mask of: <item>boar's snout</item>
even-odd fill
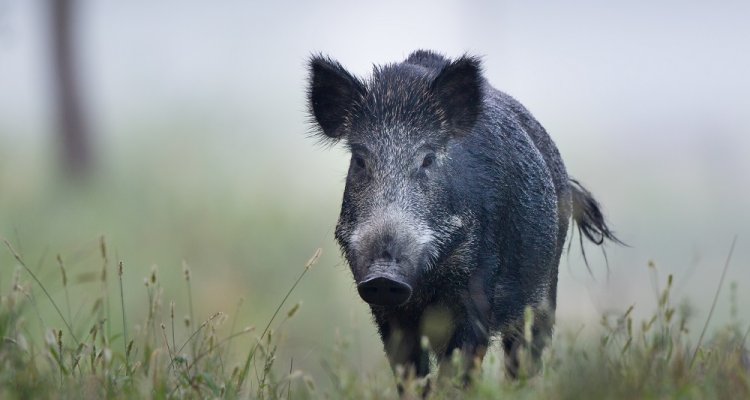
[[[375,216],[360,222],[344,244],[350,248],[348,254],[359,293],[362,299],[371,305],[386,306],[400,306],[410,300],[420,283],[420,270],[425,265],[427,257],[431,254],[430,245],[433,235],[425,223],[421,223],[402,209],[392,205],[387,208],[374,214]]]
[[[368,274],[357,286],[361,298],[369,304],[383,306],[398,306],[407,302],[411,296],[412,290],[411,286],[402,280],[393,276],[380,272]]]

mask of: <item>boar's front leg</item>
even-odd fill
[[[451,379],[458,378],[461,385],[465,387],[470,385],[477,375],[481,370],[481,365],[489,345],[489,339],[486,328],[476,320],[474,322],[466,321],[462,324],[457,326],[452,337],[441,358],[440,365],[440,375],[441,379]],[[454,354],[457,350],[459,354],[459,358],[455,359]]]
[[[421,338],[418,330],[416,326],[405,326],[394,321],[383,318],[378,318],[376,313],[376,320],[388,359],[397,381],[399,393],[403,394],[404,388],[402,382],[409,379],[416,378],[422,378],[428,375],[430,371],[429,360],[429,354],[421,345]]]

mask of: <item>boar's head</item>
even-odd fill
[[[425,277],[447,257],[460,240],[464,227],[462,181],[468,174],[455,150],[472,131],[481,112],[482,100],[482,80],[479,60],[466,56],[451,62],[433,54],[432,64],[406,63],[375,67],[370,80],[363,81],[348,72],[337,62],[321,56],[311,58],[308,96],[309,106],[319,138],[328,143],[343,142],[351,154],[343,201],[335,236],[351,268],[361,297],[370,304],[380,306],[400,306],[413,300],[425,284]]]

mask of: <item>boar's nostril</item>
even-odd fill
[[[380,253],[380,258],[387,261],[392,261],[394,260],[391,254],[388,250],[383,250],[381,254]]]
[[[367,278],[358,285],[358,291],[363,300],[370,304],[385,306],[397,306],[405,303],[411,295],[412,289],[408,284],[392,278],[381,275],[375,275]]]
[[[401,286],[393,286],[388,288],[388,292],[392,294],[398,295],[402,295],[406,293],[408,293],[409,290],[408,289]]]
[[[364,286],[359,288],[360,293],[363,293],[369,295],[367,296],[372,296],[377,294],[378,290],[379,291],[377,287],[371,286]]]

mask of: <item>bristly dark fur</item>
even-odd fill
[[[573,218],[582,232],[589,240],[598,245],[603,244],[605,239],[620,244],[624,244],[621,240],[617,238],[607,225],[604,219],[600,204],[595,199],[592,194],[575,179],[570,179],[573,199]]]
[[[309,113],[315,135],[323,142],[334,144],[340,139],[350,120],[353,106],[365,95],[365,86],[363,82],[351,74],[338,62],[322,55],[313,55],[309,62],[309,84],[307,91]]]
[[[463,56],[455,61],[444,65],[433,82],[431,88],[440,103],[441,107],[446,114],[445,119],[450,122],[454,131],[461,134],[466,134],[474,125],[481,111],[482,99],[484,92],[482,87],[483,83],[481,62],[477,57]]]
[[[431,69],[437,70],[441,69],[447,65],[449,61],[446,57],[441,54],[436,53],[432,51],[426,50],[417,50],[410,55],[405,61],[405,62],[413,64],[418,65]]]
[[[588,269],[588,263],[583,242],[584,236],[593,243],[600,246],[607,240],[617,244],[628,246],[618,238],[606,223],[600,205],[590,192],[585,188],[576,179],[570,179],[570,187],[572,191],[572,205],[573,203],[572,217],[575,222],[579,235],[581,250],[585,263]]]
[[[412,53],[405,62],[375,66],[371,77],[366,82],[351,74],[338,62],[322,55],[313,55],[309,61],[309,85],[307,89],[308,104],[312,125],[312,134],[325,144],[335,144],[342,138],[343,132],[353,130],[351,124],[355,122],[376,122],[386,125],[412,125],[435,124],[436,129],[453,132],[457,136],[469,133],[482,111],[482,99],[484,95],[481,61],[476,57],[465,55],[452,61],[434,52],[421,50]]]
[[[392,368],[423,377],[429,373],[429,353],[433,352],[443,366],[459,350],[465,362],[462,374],[467,383],[490,345],[492,337],[501,333],[508,377],[517,378],[521,372],[521,348],[531,356],[528,373],[539,369],[542,352],[552,334],[557,294],[558,267],[572,215],[580,234],[600,246],[608,240],[621,244],[605,222],[598,202],[576,181],[570,180],[555,144],[541,124],[518,101],[491,86],[482,75],[480,59],[469,55],[451,59],[431,51],[417,50],[401,62],[377,66],[366,80],[359,80],[335,61],[319,55],[310,59],[309,105],[319,138],[331,144],[341,140],[352,152],[335,236],[348,263],[362,299],[368,302]],[[531,340],[527,339],[526,310],[533,310]],[[429,347],[422,347],[422,337],[431,334]],[[435,313],[441,316],[435,324],[425,322]]]

